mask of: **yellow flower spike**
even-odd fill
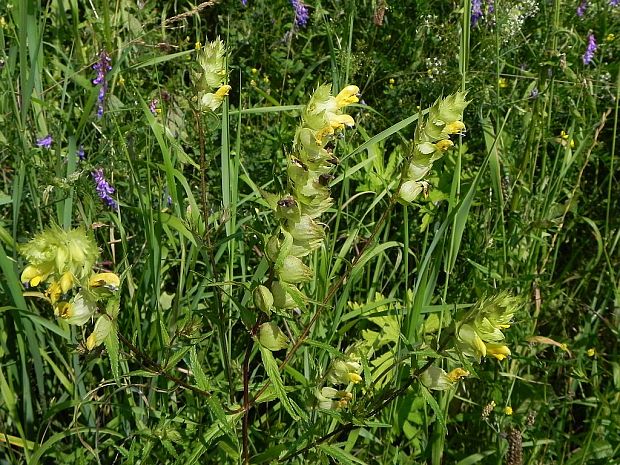
[[[605,39],[606,42],[613,42],[615,39],[615,35],[612,33],[611,33],[607,35]]]
[[[470,372],[461,368],[455,368],[447,374],[447,377],[453,382],[455,382],[461,379],[470,375]]]
[[[202,45],[200,41],[197,41],[195,44],[195,50],[200,50],[202,47]]]
[[[112,273],[97,273],[93,274],[89,280],[89,287],[105,287],[109,289],[114,291],[118,289],[120,285],[120,278],[116,274]]]
[[[596,350],[593,348],[589,348],[586,353],[589,357],[594,357],[596,354]]]
[[[504,409],[505,416],[506,415],[511,416],[513,414],[513,410],[511,406],[506,406]]]
[[[338,109],[340,109],[348,105],[355,103],[359,101],[358,95],[360,90],[358,86],[352,85],[348,85],[335,97],[336,101],[336,105]]]
[[[486,349],[487,355],[492,356],[501,361],[507,358],[511,354],[510,350],[506,345],[493,343],[486,343]]]
[[[500,79],[499,77],[498,84],[499,88],[507,88],[508,86],[508,82],[505,78],[501,77]]]
[[[256,68],[252,68],[251,71],[251,73],[255,75],[258,74],[258,69]]]

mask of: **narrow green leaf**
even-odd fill
[[[112,329],[104,340],[105,347],[110,359],[112,373],[116,383],[120,385],[119,364],[119,343],[116,325],[113,325]]]
[[[326,444],[321,444],[317,448],[333,459],[337,462],[346,465],[366,465],[366,463],[347,452],[335,446],[330,445]]]
[[[443,429],[447,431],[445,420],[443,413],[439,405],[432,395],[424,386],[420,385],[420,392],[425,401],[431,408],[434,411],[436,419],[443,428]]]
[[[278,365],[271,351],[259,344],[259,348],[261,353],[261,356],[265,369],[274,389],[284,408],[291,416],[296,421],[300,420],[299,409],[287,396],[281,376],[278,369]]]

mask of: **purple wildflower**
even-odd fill
[[[610,6],[614,7],[619,5],[620,4],[620,0],[610,0],[609,3]]]
[[[587,0],[582,0],[576,11],[577,16],[582,17],[585,13],[588,7],[588,3]]]
[[[158,103],[159,105],[159,100],[157,99],[152,99],[149,105],[149,109],[154,116],[155,116],[158,114],[157,109]]]
[[[482,0],[472,0],[471,5],[471,26],[474,27],[476,26],[479,20],[483,17],[482,6]]]
[[[85,152],[83,146],[81,144],[76,153],[80,161],[84,161],[86,157],[85,156]]]
[[[93,65],[93,69],[98,72],[96,78],[92,80],[92,84],[100,86],[98,97],[97,115],[100,119],[103,115],[105,102],[105,98],[108,87],[106,77],[107,73],[112,69],[110,57],[105,50],[100,52],[98,61]]]
[[[108,182],[105,178],[103,169],[99,168],[91,173],[96,185],[96,191],[99,196],[110,208],[114,209],[118,209],[118,203],[110,196],[116,191]]]
[[[51,146],[53,142],[53,137],[49,134],[44,137],[39,139],[37,139],[36,144],[37,146],[49,149]]]
[[[241,0],[241,2],[243,6],[247,6],[247,0]]]
[[[295,26],[300,27],[306,27],[309,17],[309,13],[307,7],[302,0],[290,0],[291,5],[295,8]]]
[[[588,36],[588,44],[585,52],[582,58],[584,65],[589,65],[591,62],[597,49],[597,45],[596,40],[594,34],[590,33]]]
[[[488,0],[487,9],[487,11],[489,15],[494,13],[494,0]]]

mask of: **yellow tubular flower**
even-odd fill
[[[493,343],[486,343],[486,351],[488,355],[492,356],[501,361],[508,357],[511,353],[509,348],[506,345]]]
[[[29,285],[34,287],[38,285],[45,278],[42,272],[39,268],[29,265],[23,271],[21,275],[21,283],[29,283]]]
[[[120,285],[120,278],[116,274],[112,273],[97,273],[93,274],[89,280],[89,287],[100,287],[104,286],[112,290],[117,290]]]
[[[54,304],[58,301],[60,297],[63,292],[62,291],[60,282],[53,282],[48,288],[46,292],[46,294],[50,299],[51,303]]]
[[[335,97],[336,101],[337,108],[340,109],[348,105],[355,103],[359,101],[357,94],[359,94],[359,87],[352,85],[348,85]]]
[[[231,90],[231,86],[229,85],[222,85],[215,93],[214,95],[218,98],[223,98],[223,97],[228,95],[230,90]]]
[[[461,368],[455,368],[454,370],[450,371],[447,375],[448,378],[453,382],[455,382],[462,378],[466,377],[470,375],[470,372]]]
[[[356,384],[362,381],[363,378],[358,374],[356,373],[349,373],[348,376],[351,382],[355,384]]]
[[[447,134],[460,134],[464,132],[466,128],[463,122],[461,121],[455,121],[445,125],[444,132]]]
[[[435,145],[437,149],[441,151],[445,151],[453,147],[454,143],[449,139],[444,139],[446,140],[441,140],[436,143]]]

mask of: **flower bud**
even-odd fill
[[[313,270],[304,264],[301,259],[291,255],[289,255],[284,260],[281,267],[275,270],[280,280],[286,282],[295,284],[310,281],[313,277]]]
[[[197,59],[202,71],[200,76],[201,84],[205,87],[213,89],[219,87],[223,82],[226,76],[225,65],[225,46],[222,40],[218,39],[205,45],[198,54]]]
[[[88,350],[92,350],[94,347],[98,346],[103,343],[105,339],[113,329],[113,323],[107,315],[101,315],[97,320],[93,331],[87,339],[86,342],[86,346]]]
[[[253,297],[254,305],[260,310],[269,315],[274,304],[274,298],[272,294],[268,288],[263,285],[259,285],[254,289],[253,293]]]
[[[258,340],[261,345],[271,351],[277,351],[288,347],[288,338],[279,328],[274,322],[268,322],[263,324],[259,327]]]
[[[60,282],[60,286],[63,294],[67,293],[73,286],[73,282],[74,282],[73,276],[71,272],[67,271],[61,277]]]

